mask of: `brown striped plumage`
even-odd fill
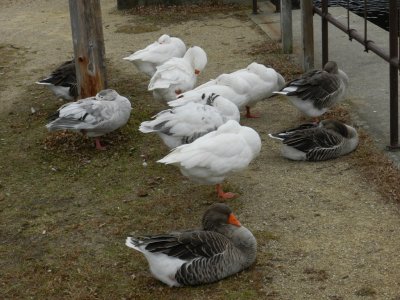
[[[248,267],[256,260],[256,240],[249,230],[237,223],[233,225],[230,220],[234,218],[230,209],[227,205],[219,203],[211,206],[205,213],[203,217],[203,228],[199,230],[192,230],[161,235],[149,236],[138,238],[127,238],[126,245],[143,253],[149,262],[152,273],[158,279],[171,286],[196,285],[214,282],[238,272]],[[161,275],[157,273],[158,267],[154,264],[159,263],[164,269],[159,272],[164,272],[169,259],[171,263],[171,273]]]

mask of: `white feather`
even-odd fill
[[[127,57],[122,59],[130,61],[140,70],[149,76],[153,76],[156,71],[156,67],[162,64],[168,60],[173,57],[183,57],[186,51],[186,47],[184,43],[181,39],[164,34],[155,42],[149,45],[145,48],[137,51]]]
[[[215,130],[227,121],[232,119],[239,121],[241,117],[236,106],[228,100],[220,96],[216,96],[210,105],[200,103],[190,102],[184,105],[175,107],[171,109],[165,110],[157,114],[154,118],[154,120],[142,122],[140,126],[139,130],[144,133],[156,132],[162,139],[169,148],[174,148],[183,144],[190,143],[201,136]]]
[[[195,98],[192,92],[203,93],[209,93],[213,92],[222,96],[228,99],[237,105],[238,108],[241,109],[246,106],[253,106],[259,101],[272,96],[274,91],[278,91],[284,84],[284,80],[282,76],[273,69],[265,67],[266,66],[254,62],[247,67],[228,74],[221,74],[215,79],[213,79],[197,87],[192,91],[187,92],[180,95],[180,99],[191,99]],[[179,105],[179,101],[180,100],[168,102],[170,106]]]
[[[155,99],[161,101],[168,101],[176,99],[177,94],[193,89],[196,83],[197,78],[196,74],[204,69],[207,62],[207,55],[201,47],[194,46],[187,50],[183,58],[171,58],[163,64],[157,67],[157,70],[151,79],[148,87],[148,91],[152,91]]]
[[[240,126],[238,122],[231,120],[218,127],[218,130],[211,132],[199,138],[190,144],[180,146],[176,148],[169,154],[158,162],[166,164],[172,164],[178,166],[183,174],[193,181],[204,184],[213,184],[220,183],[229,173],[238,171],[246,168],[253,159],[259,154],[261,147],[261,141],[259,136],[253,129],[244,126]]]
[[[144,247],[134,245],[131,237],[127,237],[125,245],[144,254],[149,264],[150,270],[154,277],[166,284],[170,286],[182,286],[175,280],[175,275],[179,268],[187,261],[172,257],[162,253],[153,253],[144,249]]]

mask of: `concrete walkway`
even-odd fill
[[[352,104],[355,123],[368,131],[380,148],[384,149],[389,143],[390,138],[389,115],[389,64],[374,53],[364,51],[364,46],[355,41],[349,41],[349,36],[329,23],[329,60],[334,60],[338,62],[340,68],[346,72],[350,79],[350,85],[347,95],[347,101]],[[274,13],[276,7],[269,1],[259,1],[260,14],[250,16],[254,22],[274,40],[280,41],[280,13]],[[389,33],[368,21],[368,39],[373,41],[380,47],[389,52]],[[301,10],[292,10],[293,26],[294,53],[301,64]],[[321,68],[322,61],[321,54],[321,17],[314,14],[314,36],[315,68]],[[347,10],[341,7],[330,7],[328,12],[343,23],[347,24]],[[363,34],[364,19],[350,12],[350,26]],[[400,163],[400,152],[386,152],[398,166]]]

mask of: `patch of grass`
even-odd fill
[[[137,17],[141,17],[140,23],[147,22],[154,24],[174,24],[206,18],[216,14],[227,13],[234,13],[235,17],[248,20],[245,16],[250,9],[250,5],[225,3],[222,1],[203,1],[203,2],[196,4],[168,5],[164,4],[157,4],[137,7],[132,9],[119,12],[120,13],[130,15],[134,15]]]
[[[107,71],[110,79],[109,85],[130,98],[133,104],[132,115],[127,125],[103,138],[108,151],[96,151],[92,140],[79,134],[66,132],[48,133],[45,128],[46,118],[61,105],[50,93],[34,84],[26,86],[25,96],[14,105],[11,112],[1,116],[0,130],[1,138],[0,155],[8,159],[0,163],[0,250],[1,260],[0,294],[2,298],[82,298],[86,299],[105,298],[150,299],[205,298],[224,299],[241,295],[250,299],[253,295],[263,296],[261,269],[253,267],[216,284],[193,288],[171,289],[151,277],[145,257],[124,246],[125,237],[131,234],[158,233],[200,226],[202,213],[210,204],[218,200],[215,195],[214,187],[201,186],[188,182],[175,167],[162,165],[155,162],[169,152],[157,135],[143,134],[137,130],[140,123],[165,107],[153,100],[151,94],[140,85],[149,79],[139,76],[134,78],[126,76],[109,63]],[[32,104],[39,109],[33,114],[29,111]],[[231,206],[236,211],[241,204],[233,202]],[[147,161],[147,167],[142,166],[144,157]],[[145,195],[140,195],[139,190],[146,190]]]
[[[355,295],[364,297],[368,296],[372,296],[376,295],[376,291],[371,287],[364,287],[360,289],[355,292]]]
[[[326,270],[319,270],[312,268],[307,268],[305,269],[304,270],[304,274],[306,274],[308,278],[308,280],[313,281],[324,281],[328,279],[328,274]]]
[[[117,33],[136,34],[150,32],[159,31],[161,28],[155,25],[146,24],[136,25],[132,25],[126,24],[128,25],[123,25],[119,26],[115,32]]]
[[[358,130],[360,138],[359,146],[352,155],[353,159],[351,160],[352,164],[358,168],[363,176],[368,182],[372,182],[383,196],[390,201],[400,203],[400,174],[399,170],[383,151],[377,147],[372,139],[363,129],[359,128]]]
[[[0,82],[0,90],[5,89],[6,79],[9,79],[25,65],[26,61],[25,53],[27,50],[26,48],[9,44],[0,43],[0,75],[2,79]]]

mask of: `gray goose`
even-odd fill
[[[328,61],[322,70],[313,70],[304,74],[300,78],[290,81],[280,92],[274,92],[274,94],[282,94],[287,96],[293,105],[309,117],[318,117],[325,113],[330,108],[337,103],[342,100],[348,85],[348,77],[345,72],[339,69],[336,62],[332,61]]]
[[[345,155],[353,151],[357,146],[359,141],[357,131],[352,127],[336,120],[327,119],[318,123],[309,123],[303,124],[296,128],[273,134],[269,134],[270,137],[281,140],[283,144],[282,151],[282,155],[287,158],[293,160],[321,161],[336,158],[340,156]]]
[[[49,131],[66,130],[77,131],[90,137],[95,137],[96,149],[101,150],[106,150],[100,143],[99,137],[105,134],[113,131],[124,125],[128,122],[132,108],[130,101],[126,98],[120,95],[113,89],[101,90],[95,97],[90,97],[73,102],[67,103],[60,107],[57,112],[50,117],[51,121],[45,126]]]
[[[256,240],[252,233],[239,222],[227,205],[221,203],[217,203],[210,206],[203,215],[202,223],[203,228],[199,230],[191,230],[136,238],[128,237],[125,245],[144,254],[149,264],[151,272],[155,278],[170,286],[198,285],[215,282],[249,267],[256,260]]]
[[[78,97],[77,82],[76,76],[75,63],[74,59],[72,59],[63,63],[47,77],[35,83],[42,85],[46,85],[53,93],[57,97],[69,101],[74,100]]]

